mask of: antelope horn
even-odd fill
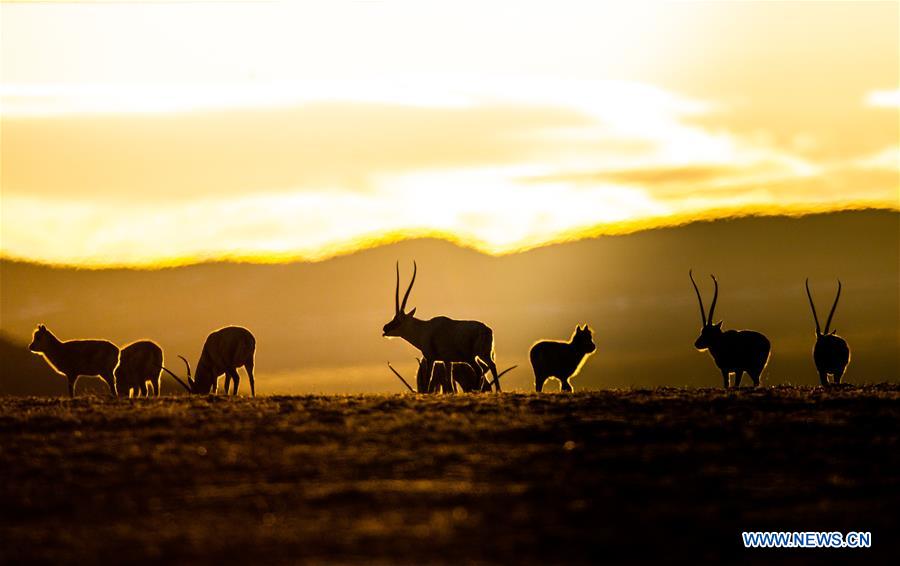
[[[492,381],[491,381],[489,385],[492,386],[498,382],[503,375],[516,368],[517,368],[517,365],[514,365],[497,374],[497,378]]]
[[[832,320],[834,314],[840,297],[841,291],[842,286],[840,280],[838,280],[838,288],[834,303],[829,314],[825,327],[825,333],[826,335],[829,331]]]
[[[390,362],[386,363],[391,370],[403,383],[411,392],[416,393],[416,392],[408,383],[396,369],[392,366]]]
[[[707,323],[707,317],[705,312],[703,303],[701,295],[696,283],[692,275],[692,270],[689,270],[689,275],[698,300],[701,313],[701,319],[704,325],[708,324]]]
[[[415,281],[416,277],[417,269],[416,263],[414,260],[414,272],[409,286],[406,291],[400,306],[400,311],[405,311],[406,306],[408,298]],[[399,289],[399,278],[398,280],[398,291]],[[398,269],[398,279],[399,277],[399,267]]]
[[[399,291],[400,276],[399,273],[399,260],[396,264],[396,275],[395,298],[395,313],[400,312]]]
[[[191,393],[191,390],[188,385],[181,380],[178,376],[164,366],[161,366],[161,369],[166,372],[182,386],[189,393]]]
[[[186,367],[187,375],[188,378],[192,377],[191,376],[191,370],[189,362],[183,357],[183,356],[179,355],[178,356],[184,363]]]
[[[718,288],[718,284],[717,280],[715,276],[711,274],[711,277],[714,282],[715,286],[714,295],[709,311],[708,320],[708,324],[713,324],[714,311],[716,306],[718,295],[719,290]]]
[[[816,327],[816,331],[817,335],[821,335],[821,331],[813,299],[810,290],[808,282],[808,277],[805,282],[806,290],[814,319]]]

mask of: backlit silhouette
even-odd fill
[[[703,326],[700,335],[694,345],[700,351],[709,350],[723,377],[723,387],[729,388],[729,374],[735,373],[735,387],[739,387],[743,372],[747,372],[753,381],[755,386],[759,385],[760,377],[768,361],[770,352],[770,342],[763,334],[749,330],[734,330],[722,331],[722,321],[712,323],[718,296],[718,282],[714,275],[710,275],[715,285],[714,296],[707,317],[700,292],[692,276],[692,271],[688,272],[698,299]]]
[[[192,378],[189,362],[184,357],[180,356],[186,366],[189,391],[193,393],[204,394],[217,391],[217,378],[224,374],[225,378],[224,389],[227,396],[229,384],[233,382],[232,394],[237,395],[240,379],[237,369],[244,366],[250,382],[251,396],[255,396],[255,382],[253,372],[256,341],[251,332],[244,327],[230,326],[212,332],[207,338],[196,366],[196,372]]]
[[[155,396],[160,396],[160,378],[163,362],[163,355],[162,350],[156,343],[147,340],[137,341],[122,348],[119,355],[119,360],[114,372],[117,392],[120,397],[127,397],[133,392],[133,396],[148,396],[147,382],[151,383]]]
[[[446,365],[442,362],[436,362],[430,365],[424,358],[416,358],[418,364],[417,377],[417,386],[421,388],[420,392],[412,388],[407,380],[388,362],[388,367],[402,382],[410,392],[435,393],[439,387],[443,392],[452,392],[446,380]],[[464,392],[487,392],[491,390],[491,383],[485,378],[483,373],[479,374],[467,363],[454,364],[452,371],[455,381]],[[498,373],[498,380],[508,372],[518,367],[514,365]],[[430,366],[432,375],[427,373]]]
[[[105,381],[112,396],[116,397],[114,370],[118,362],[119,348],[107,340],[79,340],[61,341],[42,324],[35,330],[29,350],[44,357],[52,368],[67,378],[69,396],[74,398],[74,387],[79,376],[99,376]]]
[[[835,299],[825,325],[824,332],[820,327],[814,303],[807,279],[806,284],[806,290],[816,327],[816,341],[813,352],[814,360],[822,386],[828,385],[828,374],[832,375],[834,384],[840,384],[843,375],[850,360],[850,348],[844,339],[836,335],[836,330],[829,330],[840,297],[842,286],[838,279],[838,287]]]
[[[499,392],[500,388],[494,357],[493,331],[486,325],[477,321],[460,321],[441,316],[427,320],[415,319],[415,307],[408,314],[405,310],[408,298],[416,278],[417,267],[414,261],[414,273],[401,303],[399,296],[399,262],[396,267],[395,315],[383,328],[383,337],[401,337],[422,352],[425,362],[424,374],[430,378],[433,372],[434,362],[441,361],[446,363],[457,362],[469,364],[475,373],[484,373],[477,370],[483,366],[490,370],[493,376],[493,384]],[[420,383],[419,391],[428,389],[422,388]]]
[[[592,338],[592,330],[585,325],[576,328],[573,334],[568,342],[556,341],[540,341],[534,344],[530,351],[530,359],[535,377],[535,390],[541,392],[545,381],[549,378],[555,378],[560,381],[562,391],[573,392],[573,387],[569,380],[578,373],[590,354],[597,350]]]

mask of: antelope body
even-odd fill
[[[829,330],[840,297],[842,285],[839,280],[836,296],[823,332],[820,328],[814,302],[806,279],[806,290],[816,327],[816,341],[813,352],[814,361],[820,380],[821,385],[825,386],[829,384],[827,375],[832,374],[834,384],[840,384],[843,375],[850,360],[850,350],[846,341],[836,334],[836,330]]]
[[[133,391],[134,396],[148,396],[147,381],[151,383],[153,392],[157,398],[160,394],[160,379],[163,363],[163,351],[156,343],[146,340],[141,340],[130,344],[122,348],[119,354],[118,364],[114,371],[117,392],[120,397],[127,397]]]
[[[712,323],[718,295],[718,283],[715,277],[711,275],[715,285],[714,295],[708,315],[704,312],[702,297],[690,271],[690,277],[699,302],[703,326],[701,332],[694,345],[700,351],[708,349],[723,376],[723,387],[729,388],[729,374],[735,373],[735,387],[739,387],[743,373],[748,373],[755,386],[759,385],[760,377],[768,361],[771,347],[769,341],[763,334],[749,330],[722,330],[722,321]]]
[[[233,394],[237,395],[240,379],[237,369],[243,366],[247,372],[251,390],[251,396],[255,396],[255,382],[253,372],[256,340],[250,331],[243,327],[229,326],[212,332],[206,339],[192,378],[190,364],[182,357],[187,369],[189,390],[191,393],[206,394],[217,391],[217,378],[225,373],[225,394],[228,394],[229,383],[233,382]]]
[[[395,315],[383,328],[383,337],[401,337],[420,351],[427,362],[422,374],[430,380],[435,362],[468,364],[476,374],[483,375],[483,366],[491,371],[496,389],[500,390],[496,366],[494,362],[494,351],[493,332],[488,326],[478,321],[456,320],[441,316],[426,320],[419,319],[414,316],[416,309],[405,312],[407,301],[416,277],[417,267],[414,261],[414,273],[401,303],[399,296],[399,262],[396,267],[397,273],[395,293]],[[420,391],[430,390],[419,383]]]
[[[53,369],[67,378],[68,393],[70,397],[74,397],[74,387],[79,376],[99,376],[105,381],[112,396],[116,396],[114,370],[118,362],[119,348],[107,340],[79,340],[61,341],[41,324],[35,331],[29,349],[34,353],[42,355]]]
[[[535,388],[537,392],[541,392],[546,379],[553,377],[560,381],[562,391],[572,392],[573,388],[569,380],[578,373],[590,354],[597,350],[592,338],[592,330],[585,325],[577,328],[568,342],[554,341],[539,341],[532,346],[529,355],[535,377]]]

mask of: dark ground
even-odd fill
[[[363,562],[369,563],[550,562],[737,562],[892,561],[900,547],[900,385],[854,388],[781,388],[738,391],[669,389],[551,394],[515,394],[422,398],[410,396],[318,396],[247,398],[168,397],[158,400],[0,398],[0,556],[2,562],[110,563],[163,561],[180,563]],[[873,548],[851,550],[743,550],[741,530],[872,531]]]

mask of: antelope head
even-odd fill
[[[408,333],[404,332],[407,328],[409,323],[413,318],[416,310],[415,308],[406,313],[405,310],[408,298],[415,281],[417,271],[417,267],[414,260],[414,272],[410,283],[401,302],[399,296],[400,275],[399,272],[399,262],[397,262],[396,269],[395,308],[395,313],[393,317],[383,328],[383,336],[388,337],[402,337]]]
[[[701,315],[702,328],[701,333],[694,344],[695,348],[701,351],[708,349],[718,341],[722,334],[722,320],[716,323],[712,323],[718,295],[718,282],[714,275],[711,276],[715,286],[714,294],[708,315],[705,311],[701,295],[696,283],[693,278],[692,271],[688,272],[698,299]]]
[[[52,334],[46,329],[45,325],[40,324],[33,334],[33,339],[29,347],[30,352],[40,353],[45,351],[52,341],[51,338]]]
[[[811,295],[807,277],[806,282],[806,290],[814,319],[816,327],[816,333],[817,339],[827,335],[834,335],[837,330],[830,330],[830,326],[840,297],[842,286],[840,280],[838,280],[838,286],[836,296],[832,307],[827,319],[824,330],[821,329],[819,323],[814,302]]]

